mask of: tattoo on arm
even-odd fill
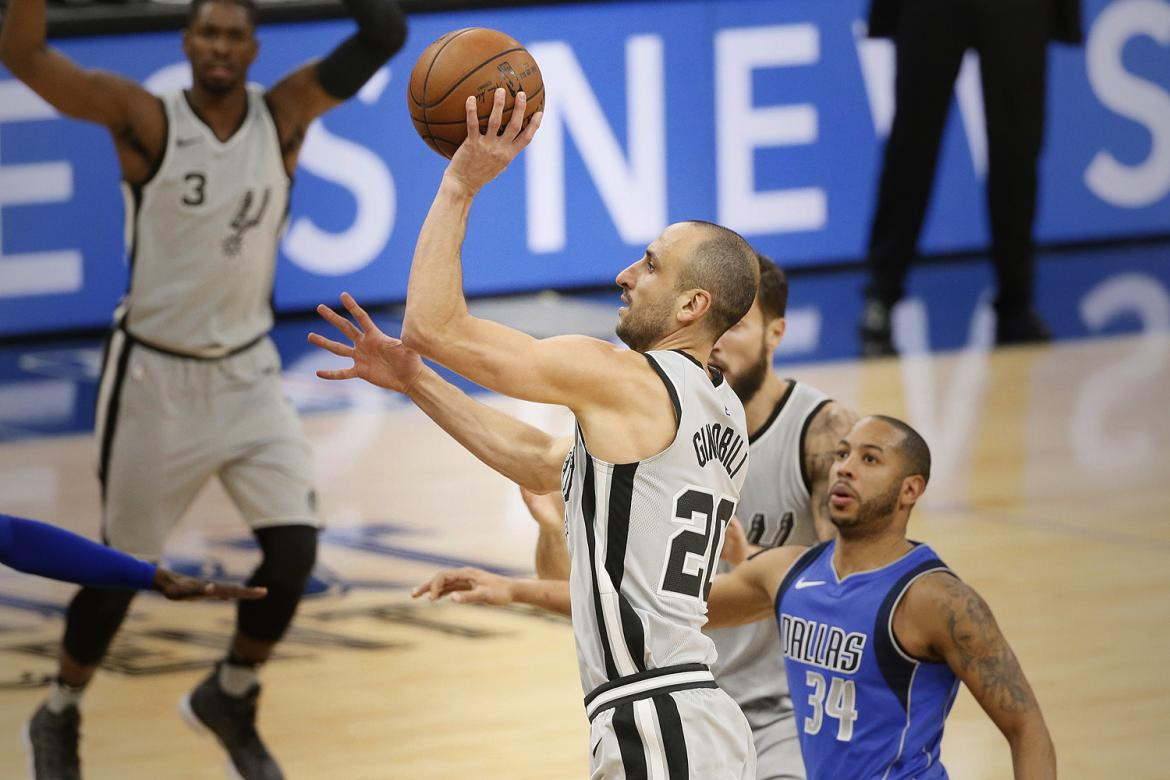
[[[1037,707],[1034,696],[1015,655],[1001,633],[987,605],[975,591],[954,577],[945,576],[943,614],[960,670],[974,679],[987,703],[1008,712],[1017,713],[1027,712]]]

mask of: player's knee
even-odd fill
[[[244,635],[260,641],[275,642],[281,638],[291,622],[316,560],[318,529],[303,524],[260,529],[255,534],[263,552],[263,561],[249,580],[247,584],[267,587],[268,595],[263,599],[252,602],[241,602],[238,615],[238,630]]]
[[[80,664],[88,666],[95,665],[103,658],[111,641],[125,618],[136,591],[123,589],[83,587],[77,593],[68,607],[63,645],[69,656]]]

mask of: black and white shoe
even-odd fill
[[[255,726],[260,686],[256,685],[242,697],[233,697],[224,692],[218,685],[218,667],[179,702],[180,712],[186,722],[197,732],[209,733],[217,739],[229,756],[229,775],[240,780],[283,780],[283,773],[261,740]]]
[[[81,780],[79,753],[80,715],[77,706],[68,707],[59,714],[52,713],[43,703],[26,724],[23,739],[28,758],[30,776],[35,780]]]

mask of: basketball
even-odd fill
[[[492,108],[495,90],[503,86],[507,92],[501,127],[510,121],[516,94],[521,91],[526,93],[525,123],[544,106],[544,89],[540,70],[530,53],[515,39],[501,32],[485,28],[465,28],[448,33],[429,45],[420,56],[411,73],[408,89],[409,111],[416,130],[427,145],[446,158],[452,157],[467,135],[465,103],[468,96],[476,96],[481,133],[485,131]]]

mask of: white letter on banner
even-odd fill
[[[356,213],[352,226],[340,233],[329,233],[316,226],[309,217],[301,216],[294,221],[283,244],[284,251],[295,264],[313,273],[332,276],[352,273],[368,265],[381,253],[392,233],[396,210],[396,192],[392,176],[384,161],[366,147],[330,133],[319,120],[309,126],[299,160],[300,167],[325,180],[341,186],[352,194],[356,203]]]
[[[0,298],[8,298],[77,292],[83,286],[81,253],[76,250],[43,251],[4,255],[2,237],[0,235]],[[73,194],[73,169],[67,161],[0,165],[0,210],[5,206],[63,202],[71,199]],[[58,116],[52,108],[23,84],[14,80],[0,81],[0,123],[52,119]]]
[[[1128,165],[1118,161],[1109,151],[1099,150],[1085,170],[1084,181],[1091,191],[1106,202],[1119,207],[1140,208],[1156,203],[1170,193],[1170,95],[1156,84],[1126,72],[1122,59],[1123,50],[1128,40],[1140,35],[1150,36],[1164,46],[1170,45],[1170,4],[1161,0],[1121,0],[1110,5],[1101,13],[1090,32],[1086,49],[1086,63],[1089,79],[1096,97],[1116,113],[1138,122],[1151,134],[1150,150],[1146,160],[1136,165]]]
[[[562,251],[566,245],[565,132],[570,132],[622,241],[633,246],[653,240],[666,225],[666,153],[662,38],[652,35],[630,36],[626,43],[626,83],[628,159],[624,156],[594,92],[570,46],[563,42],[536,43],[527,47],[540,66],[547,89],[542,126],[525,155],[528,245],[532,252],[543,253]]]
[[[756,192],[754,181],[754,150],[761,147],[811,144],[816,141],[818,133],[816,108],[810,103],[756,108],[752,105],[752,72],[760,68],[797,66],[815,64],[820,59],[818,27],[808,24],[720,30],[716,36],[716,72],[715,76],[718,201],[718,219],[721,224],[744,233],[756,234],[818,230],[826,225],[827,204],[824,189],[812,187]]]

